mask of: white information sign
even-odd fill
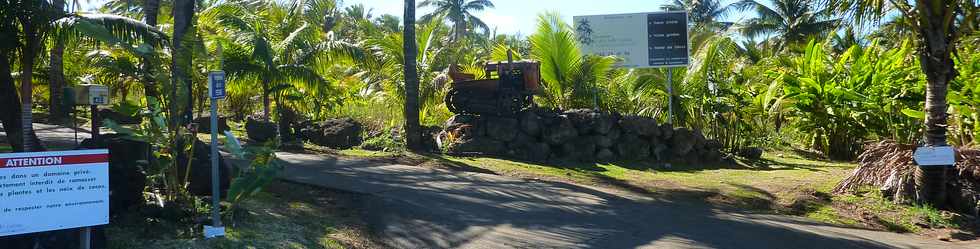
[[[953,148],[948,146],[941,146],[939,147],[920,147],[916,149],[913,156],[916,163],[921,166],[953,166],[955,163],[955,152]]]
[[[687,22],[687,13],[683,11],[580,16],[573,17],[576,33],[576,37],[584,53],[602,56],[615,56],[622,59],[616,66],[630,68],[675,67],[681,67],[689,65],[689,54]]]
[[[84,227],[109,224],[109,208],[108,153],[106,149],[68,151],[0,154],[0,237],[21,234]]]

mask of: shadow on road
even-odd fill
[[[391,246],[398,248],[648,248],[682,247],[733,248],[916,248],[920,241],[903,241],[898,234],[842,228],[787,216],[729,213],[702,203],[674,202],[657,199],[624,197],[596,189],[565,183],[528,181],[493,175],[454,172],[420,167],[339,161],[325,157],[306,155],[279,155],[289,163],[285,179],[292,181],[371,194],[373,198],[364,198],[360,205],[367,215],[365,219],[373,231],[388,239]],[[697,195],[701,193],[675,193]],[[887,245],[877,241],[888,241]]]

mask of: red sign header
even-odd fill
[[[24,167],[47,166],[78,164],[101,163],[108,163],[108,154],[84,154],[82,155],[47,156],[24,157],[16,158],[0,158],[0,168],[9,167]]]

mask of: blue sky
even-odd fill
[[[547,11],[557,11],[570,22],[573,15],[585,15],[645,12],[660,11],[660,6],[670,1],[666,0],[492,0],[496,8],[486,10],[476,14],[493,29],[496,26],[498,33],[514,34],[519,33],[526,35],[534,31],[538,14]],[[344,0],[344,5],[364,4],[367,8],[372,8],[375,15],[388,14],[402,16],[404,0]],[[416,10],[419,16],[432,11],[428,8]]]
[[[528,35],[534,31],[538,14],[547,11],[557,11],[570,23],[573,16],[586,15],[646,12],[661,11],[660,7],[671,0],[492,0],[496,7],[476,14],[492,28],[496,28],[498,33],[505,34],[519,34]],[[369,8],[376,17],[384,14],[390,14],[402,17],[404,0],[341,0],[344,6],[362,4]],[[89,9],[102,4],[106,0],[91,0],[82,2],[82,9]],[[431,8],[417,9],[418,16],[431,12]],[[732,13],[729,19],[735,20],[745,18],[739,13]],[[723,3],[731,3],[735,0],[724,0]],[[415,0],[420,3],[423,0]]]

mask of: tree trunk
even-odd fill
[[[72,107],[62,106],[63,93],[63,89],[66,85],[63,64],[63,57],[65,45],[61,39],[56,39],[50,53],[49,89],[49,123],[56,124],[64,124],[68,121],[69,117],[67,109]],[[64,11],[65,4],[64,0],[53,0],[53,7],[58,8],[58,16],[64,15]]]
[[[20,114],[21,106],[20,100],[16,88],[14,80],[11,75],[12,66],[9,59],[13,51],[0,49],[0,106],[2,106],[4,111],[0,112],[0,120],[2,122],[7,141],[11,146],[14,151],[19,152],[24,151],[23,143],[21,138],[23,133]]]
[[[186,124],[192,120],[192,93],[190,90],[192,86],[190,81],[189,72],[191,68],[191,59],[192,54],[189,48],[184,48],[182,42],[186,35],[191,32],[195,5],[194,0],[175,0],[172,14],[174,18],[173,49],[172,62],[172,77],[171,98],[170,102],[171,108],[171,114],[175,125],[182,125]],[[179,94],[183,89],[187,89],[186,95]],[[184,105],[180,104],[181,100],[187,101]]]
[[[405,122],[405,133],[408,150],[420,150],[422,146],[419,119],[419,83],[416,60],[417,56],[417,45],[415,35],[415,0],[406,0],[404,8],[404,36],[403,40],[404,60],[405,96],[404,110]]]
[[[460,16],[457,17],[458,20],[454,22],[454,26],[453,28],[454,32],[453,37],[453,41],[457,44],[461,44],[462,41],[461,41],[466,31],[466,25],[464,17]]]
[[[41,40],[39,34],[40,23],[35,22],[40,15],[38,5],[32,5],[28,13],[19,17],[21,24],[24,40],[23,48],[20,54],[20,68],[21,72],[20,76],[21,82],[21,120],[22,132],[21,137],[24,151],[34,151],[39,149],[39,145],[32,135],[34,134],[32,124],[33,126],[32,108],[33,102],[32,95],[33,85],[32,80],[34,63],[41,46]],[[17,138],[8,138],[12,140]]]
[[[263,79],[262,86],[263,109],[263,121],[268,122],[270,121],[271,110],[270,107],[270,98],[269,83],[267,79]]]
[[[921,67],[927,78],[925,109],[926,116],[925,125],[925,142],[927,146],[947,146],[947,97],[948,83],[955,78],[957,74],[951,55],[955,48],[954,43],[955,22],[951,19],[955,13],[955,9],[951,6],[936,5],[931,2],[921,0],[917,2],[919,30],[921,45],[919,54]],[[938,208],[942,208],[945,204],[946,190],[946,180],[945,167],[919,168],[915,175],[919,202],[926,202]]]
[[[142,82],[144,86],[144,92],[145,96],[152,97],[159,99],[160,95],[156,80],[151,74],[152,66],[149,58],[140,58],[140,67],[143,77]],[[159,0],[145,0],[143,8],[144,14],[144,22],[150,26],[156,27],[157,23],[157,17],[159,14],[159,7],[160,3]]]

